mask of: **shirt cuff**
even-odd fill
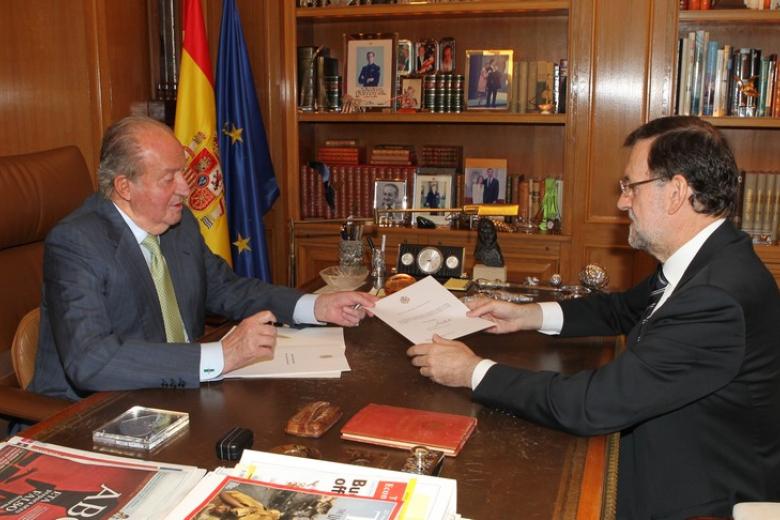
[[[223,351],[221,342],[211,342],[201,344],[200,370],[199,373],[201,382],[221,380],[224,363]]]
[[[489,369],[497,363],[489,359],[483,359],[476,365],[472,373],[471,380],[471,385],[472,391],[476,389],[478,385],[479,385]]]
[[[560,334],[564,322],[562,307],[556,302],[540,302],[537,304],[541,307],[542,313],[542,326],[538,331],[538,332],[549,335],[553,335]]]
[[[297,300],[293,313],[293,321],[297,324],[303,323],[310,324],[325,324],[316,319],[314,311],[314,306],[318,295],[314,294],[304,294]]]

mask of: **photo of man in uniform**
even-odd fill
[[[380,66],[375,63],[375,52],[369,50],[366,54],[366,59],[368,63],[362,67],[360,74],[358,78],[358,82],[361,86],[368,87],[375,87],[380,85]]]

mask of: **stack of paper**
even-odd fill
[[[225,374],[224,378],[340,378],[341,372],[350,370],[345,354],[345,342],[342,327],[310,327],[302,329],[283,328],[279,330],[276,347],[273,359],[258,362]]]

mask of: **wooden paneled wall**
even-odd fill
[[[98,161],[100,138],[105,127],[115,120],[129,113],[130,103],[149,99],[149,59],[146,16],[146,0],[115,2],[108,0],[5,0],[2,5],[3,21],[0,39],[0,154],[5,155],[28,152],[71,144],[78,145],[93,172]]]
[[[636,0],[621,2],[594,0],[592,12],[581,12],[578,2],[572,2],[574,24],[593,23],[593,40],[576,42],[580,70],[574,71],[573,89],[577,98],[578,113],[575,117],[575,145],[574,154],[575,190],[572,259],[571,267],[574,272],[587,263],[595,262],[604,266],[610,277],[609,289],[628,288],[651,269],[653,261],[648,255],[634,251],[627,244],[628,218],[616,206],[619,193],[618,186],[629,152],[622,145],[626,135],[649,119],[647,61],[652,52],[652,26],[655,4],[654,0]],[[578,82],[578,77],[590,78],[590,83]],[[576,280],[576,272],[569,275]]]

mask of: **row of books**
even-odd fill
[[[405,181],[408,193],[417,171],[417,166],[363,165],[331,165],[329,186],[333,191],[333,207],[327,203],[324,183],[319,173],[306,164],[301,169],[301,215],[303,219],[343,219],[349,216],[369,218],[373,216],[374,200],[374,183],[378,180],[396,180]]]
[[[140,519],[157,518],[169,520],[189,518],[359,518],[425,520],[455,520],[457,500],[456,481],[444,478],[246,450],[235,468],[221,467],[212,472],[192,466],[159,463],[73,449],[17,437],[0,444],[0,472],[4,477],[0,485],[3,501],[0,507],[0,516],[15,518],[45,518]]]
[[[541,229],[548,231],[560,231],[560,225],[563,214],[563,179],[555,177],[539,177],[519,175],[509,175],[507,183],[507,203],[519,204],[519,219],[524,222],[539,225]]]
[[[754,243],[776,243],[778,236],[778,227],[780,223],[780,172],[747,172],[743,174],[744,180],[741,206],[740,223],[741,229],[753,237]]]
[[[365,162],[364,148],[358,144],[358,140],[346,139],[337,139],[335,140],[327,140],[317,149],[316,160],[331,165],[357,165]],[[417,152],[414,145],[394,144],[380,144],[373,147],[369,153],[368,164],[375,165],[398,165],[405,166],[418,164]],[[419,164],[423,166],[460,168],[463,150],[461,146],[439,145],[423,145]]]
[[[515,79],[513,83],[513,90],[511,111],[519,113],[565,113],[568,78],[568,59],[562,59],[558,62],[542,61],[518,61],[513,64]]]
[[[777,54],[762,55],[762,50],[755,48],[736,48],[711,39],[708,31],[699,30],[690,32],[679,40],[678,57],[678,76],[677,113],[681,115],[757,117],[780,117],[780,90],[777,71]]]

